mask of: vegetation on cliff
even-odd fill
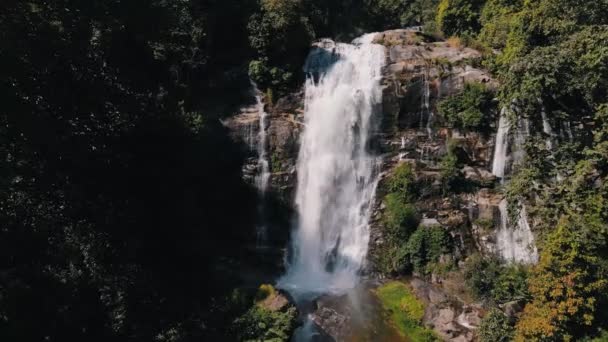
[[[421,325],[424,314],[425,306],[411,291],[404,283],[397,281],[392,281],[379,287],[375,292],[385,310],[386,310],[391,322],[397,329],[400,334],[415,342],[430,342],[439,340],[432,331],[426,328]]]
[[[525,145],[526,158],[517,166],[507,189],[512,215],[526,202],[536,224],[541,261],[530,270],[528,285],[529,301],[516,326],[514,340],[526,341],[576,340],[597,333],[608,324],[603,308],[606,304],[608,211],[605,206],[607,169],[606,138],[606,103],[608,96],[608,53],[606,49],[608,1],[584,2],[567,0],[517,1],[490,0],[481,2],[453,1],[445,0],[438,6],[436,19],[439,28],[447,35],[463,35],[477,39],[477,43],[496,50],[486,56],[485,63],[496,72],[502,84],[499,91],[503,105],[513,108],[512,119],[527,118],[536,129]],[[491,293],[493,286],[489,286],[480,292]],[[557,133],[570,130],[571,125],[573,130],[559,137]],[[548,130],[546,124],[553,125],[553,132]],[[505,271],[498,271],[495,276],[499,277]]]

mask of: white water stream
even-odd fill
[[[297,163],[298,181],[295,201],[298,214],[298,224],[292,235],[291,256],[287,272],[277,284],[297,297],[304,294],[338,293],[354,287],[366,258],[369,239],[369,220],[378,178],[379,158],[369,153],[369,141],[374,125],[373,117],[381,104],[381,70],[385,62],[385,47],[371,43],[375,34],[367,34],[356,40],[352,44],[334,43],[328,40],[321,41],[311,52],[306,63],[305,71],[310,74],[305,85],[305,128],[301,138],[301,144]]]
[[[509,206],[505,198],[499,203],[500,222],[500,226],[496,234],[496,248],[498,253],[504,260],[525,263],[536,263],[538,259],[538,253],[534,242],[534,238],[528,220],[526,208],[522,204],[516,224],[510,223],[507,207]],[[524,155],[522,146],[529,135],[529,124],[528,120],[524,118],[520,118],[516,128],[510,137],[511,130],[508,116],[508,110],[504,108],[500,112],[499,126],[497,132],[492,171],[494,175],[500,178],[503,183],[507,182],[505,179],[510,169],[510,164],[520,162]],[[511,153],[509,154],[509,140],[512,139]]]
[[[252,81],[252,85],[256,100],[256,108],[259,116],[258,123],[257,143],[255,147],[258,156],[257,163],[257,169],[255,179],[255,185],[260,196],[258,207],[258,213],[261,219],[261,221],[256,228],[256,245],[259,247],[263,247],[267,240],[267,228],[264,221],[265,211],[265,197],[268,187],[270,172],[266,146],[267,137],[268,115],[264,107],[261,93],[256,84]],[[254,141],[251,137],[249,141]]]

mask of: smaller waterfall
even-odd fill
[[[429,76],[424,72],[423,81],[423,90],[421,103],[420,120],[420,124],[423,128],[425,115],[427,120],[425,127],[427,131],[428,136],[431,137],[432,133],[431,125],[433,117],[433,113],[430,109],[430,87]]]
[[[497,130],[495,146],[493,161],[492,172],[495,176],[500,178],[504,178],[508,155],[508,139],[510,127],[509,121],[507,115],[507,110],[503,107],[500,113],[499,124],[498,130]]]
[[[541,113],[543,129],[543,132],[548,136],[546,140],[546,144],[548,149],[551,150],[553,149],[553,139],[552,141],[553,135],[553,130],[548,119],[544,106],[542,107]]]
[[[256,151],[258,156],[257,163],[257,170],[255,178],[255,185],[258,191],[260,198],[258,205],[258,212],[262,222],[258,226],[256,230],[256,243],[258,247],[262,246],[267,240],[267,228],[264,222],[265,210],[265,195],[268,188],[270,173],[266,147],[267,143],[267,129],[268,115],[264,108],[264,104],[262,100],[262,96],[256,84],[252,80],[252,84],[256,100],[256,106],[259,117],[259,127],[257,137]]]
[[[573,133],[571,127],[571,125],[569,121],[563,121],[563,129],[566,133],[570,141],[573,141],[574,138]]]
[[[538,262],[538,254],[537,250],[528,220],[527,214],[525,206],[521,207],[517,224],[513,228],[509,224],[509,220],[507,208],[508,204],[504,198],[499,205],[501,224],[500,228],[497,233],[497,251],[504,260],[529,264]]]
[[[497,253],[504,259],[508,261],[527,263],[536,263],[538,259],[538,253],[534,242],[534,238],[529,223],[525,206],[522,206],[516,224],[510,224],[507,210],[508,204],[506,198],[499,203],[500,225],[496,235],[496,243]],[[519,162],[523,159],[525,151],[521,148],[530,134],[529,121],[524,118],[518,118],[516,131],[512,133],[513,147],[509,156],[510,123],[507,114],[507,109],[503,108],[500,113],[499,126],[497,132],[495,149],[493,163],[493,174],[501,179],[504,184],[508,169],[509,163],[515,164]]]

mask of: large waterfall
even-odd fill
[[[286,275],[279,280],[279,285],[295,295],[324,292],[340,292],[356,285],[359,272],[365,261],[368,247],[370,214],[377,183],[377,167],[380,160],[369,152],[369,142],[373,127],[373,115],[380,106],[382,94],[380,86],[381,70],[385,62],[384,47],[371,43],[375,34],[367,34],[350,44],[337,43],[327,40],[322,41],[310,53],[305,68],[309,76],[305,85],[305,128],[302,136],[297,165],[298,181],[296,196],[296,205],[298,213],[298,224],[292,236],[292,254]]]

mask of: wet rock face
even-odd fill
[[[329,307],[320,307],[312,316],[312,321],[327,335],[336,341],[340,341],[351,335],[351,331],[350,316],[346,313],[341,313]]]
[[[478,51],[468,48],[453,47],[444,42],[434,42],[428,37],[418,31],[408,30],[393,30],[379,33],[374,42],[387,46],[387,64],[384,70],[383,111],[382,125],[385,130],[423,127],[427,125],[429,118],[429,113],[434,111],[435,103],[440,99],[460,92],[466,82],[476,82],[485,83],[491,87],[495,87],[496,83],[488,73],[471,65],[480,59],[481,55]]]
[[[415,204],[424,226],[440,225],[450,232],[456,244],[454,254],[455,259],[461,259],[479,250],[483,253],[491,253],[495,251],[493,244],[493,227],[482,229],[472,223],[487,216],[487,221],[496,223],[495,212],[500,201],[489,200],[483,205],[476,203],[496,195],[493,189],[497,179],[491,174],[494,138],[480,132],[461,132],[449,126],[445,119],[439,115],[437,109],[439,102],[462,91],[467,82],[482,83],[494,90],[498,85],[488,72],[478,67],[481,56],[480,52],[467,47],[451,46],[446,42],[436,41],[418,31],[404,29],[388,31],[379,34],[374,41],[387,47],[387,64],[383,71],[383,112],[380,119],[382,129],[379,138],[386,162],[383,171],[387,176],[395,166],[404,163],[412,163],[417,181],[425,185],[420,197]],[[473,185],[474,190],[446,195],[441,188],[441,161],[447,152],[448,142],[457,147],[458,160],[464,164],[459,171],[465,181]],[[384,242],[381,221],[382,211],[382,197],[378,196],[371,228],[370,249],[371,261]],[[472,211],[480,208],[483,212],[481,216],[472,215]],[[480,191],[484,195],[472,196],[469,191]],[[370,271],[375,271],[372,263]]]
[[[269,113],[268,118],[266,136],[268,161],[270,166],[270,190],[286,203],[291,204],[296,180],[296,170],[295,166],[297,158],[299,137],[302,127],[303,92],[297,92],[281,98],[273,105],[265,104],[265,110]],[[257,172],[257,155],[256,148],[258,141],[260,127],[259,120],[260,116],[259,109],[254,105],[242,107],[239,112],[223,122],[225,126],[229,128],[233,139],[241,143],[250,155],[243,167],[243,176],[245,180],[252,184]],[[265,101],[270,100],[265,97]]]

